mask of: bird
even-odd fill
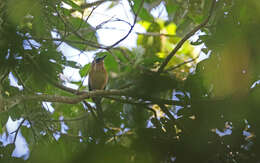
[[[106,56],[105,54],[104,56],[95,58],[92,63],[91,66],[89,74],[88,86],[90,91],[95,90],[104,90],[106,87],[108,80],[108,74],[106,69],[104,65],[104,60]],[[102,119],[103,117],[102,113],[103,113],[101,105],[101,97],[93,97],[92,99],[95,104],[96,104],[97,112],[98,117]]]

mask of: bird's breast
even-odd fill
[[[96,71],[90,74],[89,78],[91,87],[92,90],[99,89],[104,89],[106,85],[108,80],[108,76],[106,71],[103,68],[103,71]]]

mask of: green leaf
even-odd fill
[[[89,46],[87,42],[89,42],[92,44],[97,44],[98,46],[96,34],[96,30],[91,26],[83,20],[79,18],[71,17],[70,16],[69,22],[72,27],[74,32],[66,37],[66,40],[71,40],[66,43],[78,49],[83,51],[88,50],[94,50],[97,48],[93,48],[92,46]],[[77,34],[74,33],[76,32]]]
[[[193,41],[195,42],[191,41],[190,44],[195,46],[200,45],[203,43],[201,40],[196,40],[198,41]]]
[[[33,140],[33,138],[34,140],[33,135],[34,137],[32,129],[24,126],[23,125],[20,129],[21,132],[24,137],[28,140]],[[31,146],[33,143],[33,141],[28,141],[30,144]]]
[[[106,58],[105,59],[104,63],[106,68],[109,72],[113,72],[111,71],[115,72],[118,72],[119,70],[119,65],[115,59],[111,54],[108,54]]]
[[[67,61],[63,62],[65,66],[68,66],[73,68],[77,68],[78,69],[82,67],[80,66],[79,66],[78,62],[72,61]]]
[[[168,13],[169,14],[173,14],[178,10],[180,6],[172,1],[173,0],[167,0],[166,3],[166,5],[165,6]]]
[[[42,16],[41,18],[42,15],[35,17],[34,18],[32,22],[32,29],[36,37],[45,37],[49,36],[49,33],[48,33],[46,24],[43,18]]]
[[[81,77],[82,77],[86,76],[89,72],[90,71],[91,63],[86,64],[82,69],[81,68],[79,72]]]
[[[80,6],[72,1],[70,0],[63,0],[64,2],[71,6],[74,10],[78,10],[81,11],[82,10]]]

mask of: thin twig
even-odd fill
[[[158,118],[157,114],[155,110],[149,107],[147,107],[145,108],[153,112],[155,119],[158,120]]]
[[[208,22],[211,16],[212,16],[213,10],[215,6],[216,2],[216,0],[212,0],[212,4],[209,12],[209,16],[200,24],[194,28],[194,29],[184,36],[181,40],[176,46],[170,53],[166,58],[158,70],[158,73],[162,73],[164,69],[168,63],[171,59],[177,52],[188,39],[192,36],[198,31],[205,26]]]
[[[78,31],[74,30],[73,26],[61,15],[60,15],[59,11],[56,11],[58,15],[61,19],[64,24],[70,29],[72,33],[80,39],[84,41],[85,42],[87,43],[84,45],[87,45],[95,48],[106,49],[105,46],[96,44],[97,43],[93,43],[92,41],[87,40],[78,33]]]
[[[14,144],[16,141],[16,139],[19,131],[21,127],[25,121],[27,119],[23,119],[22,122],[21,122],[16,130],[10,133],[11,134],[15,133],[15,136],[13,142]]]
[[[135,17],[134,16],[134,21],[130,28],[130,29],[126,35],[122,38],[110,46],[106,48],[108,50],[114,47],[120,43],[127,38],[132,31],[137,21],[137,18],[140,12],[143,7],[144,0],[142,0],[139,7],[138,8],[136,13],[134,13]]]
[[[182,66],[183,65],[187,64],[194,61],[198,58],[199,58],[199,54],[198,56],[190,60],[186,61],[183,62],[177,65],[167,69],[164,71],[171,71],[176,69]]]
[[[2,85],[4,80],[9,74],[9,70],[7,70],[4,75],[2,75],[0,82]]]
[[[110,27],[112,28],[103,28],[101,27],[108,23],[115,22],[123,22],[130,26],[131,28],[132,25],[128,22],[124,20],[117,18],[114,19],[112,16],[111,18],[105,21],[104,21],[98,25],[97,24],[96,29],[101,29],[99,28],[106,29],[117,29],[115,28]],[[125,29],[124,31],[126,31]]]
[[[88,21],[90,17],[94,12],[94,10],[96,10],[99,5],[95,6],[94,6],[87,18],[86,17],[85,23],[88,23]]]
[[[165,104],[158,104],[159,106],[162,110],[169,118],[170,119],[171,119],[174,123],[176,119],[174,117],[166,107]]]
[[[95,112],[94,113],[94,108],[87,102],[85,100],[81,101],[85,104],[83,105],[86,105],[90,111],[93,117],[97,120],[98,120],[98,118]]]
[[[23,89],[27,89],[25,86],[25,85],[23,81],[20,77],[16,70],[13,70],[14,74],[17,78],[18,80],[21,84],[23,88]]]
[[[179,123],[177,119],[175,119],[175,118],[168,109],[165,105],[166,104],[160,103],[158,104],[159,106],[162,110],[168,117],[172,122],[177,124],[178,125],[184,130],[187,132],[189,131],[185,129],[184,125],[180,124],[182,123]]]

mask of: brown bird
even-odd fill
[[[108,74],[104,66],[104,60],[106,56],[106,55],[102,57],[99,57],[93,60],[89,74],[89,78],[88,83],[89,89],[90,91],[95,90],[104,90],[107,84],[108,80]],[[96,97],[92,98],[96,105],[98,117],[102,119],[102,114],[101,99],[103,98],[99,97]]]

